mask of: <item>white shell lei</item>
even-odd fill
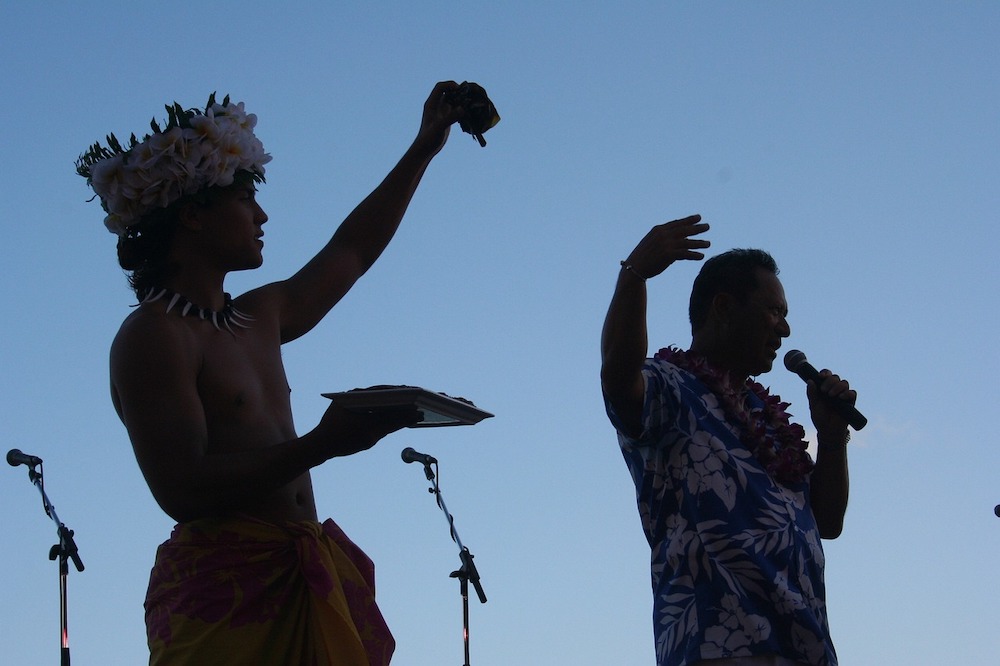
[[[255,318],[235,308],[232,304],[232,300],[229,294],[225,293],[225,304],[221,312],[199,307],[181,295],[166,288],[150,288],[139,304],[151,303],[169,296],[166,312],[169,312],[177,306],[179,314],[183,317],[193,314],[197,315],[199,319],[211,321],[214,327],[220,331],[224,328],[229,332],[234,334],[233,326],[244,329],[251,328],[246,322],[254,322]]]

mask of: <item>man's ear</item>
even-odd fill
[[[737,305],[736,300],[733,295],[725,292],[720,292],[715,295],[712,300],[711,309],[712,314],[718,322],[723,323],[730,321],[733,312]]]
[[[201,231],[204,223],[202,212],[202,207],[192,201],[188,201],[179,209],[177,218],[179,226],[191,231]]]

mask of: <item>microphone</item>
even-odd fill
[[[7,454],[6,459],[9,464],[14,467],[21,465],[32,467],[42,464],[42,460],[38,457],[22,453],[19,449],[11,449]]]
[[[407,463],[419,462],[426,466],[439,462],[432,456],[415,451],[412,447],[406,447],[401,453],[401,457],[404,462]]]
[[[819,372],[808,362],[804,353],[798,350],[791,350],[784,356],[784,365],[790,371],[796,374],[804,381],[813,381],[818,385],[820,381]],[[854,430],[858,431],[865,427],[868,421],[851,403],[834,398],[827,401],[840,414]]]

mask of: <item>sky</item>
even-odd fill
[[[169,102],[202,107],[213,90],[244,102],[272,159],[258,200],[268,213],[264,266],[227,279],[231,293],[287,277],[304,264],[397,161],[416,134],[423,101],[437,80],[476,81],[485,87],[502,117],[483,147],[457,130],[428,169],[397,235],[378,263],[316,329],[283,349],[298,432],[313,428],[328,403],[320,394],[379,384],[412,385],[467,398],[496,416],[474,426],[401,431],[361,454],[328,462],[312,471],[320,515],[333,517],[376,562],[379,603],[398,642],[394,665],[433,666],[463,661],[457,548],[420,467],[401,462],[405,446],[438,458],[440,489],[463,543],[474,555],[488,601],[469,600],[471,665],[634,665],[653,664],[648,548],[640,529],[633,488],[603,407],[598,379],[600,330],[621,261],[653,225],[698,212],[709,225],[710,255],[735,247],[763,247],[777,258],[790,309],[787,345],[850,380],[869,425],[850,442],[851,500],[842,537],[825,542],[829,616],[842,665],[996,664],[1000,493],[996,409],[1000,179],[1000,4],[988,1],[784,2],[362,2],[64,3],[60,7],[0,0],[0,191],[2,352],[0,432],[5,445],[42,458],[46,493],[75,539],[86,570],[68,575],[69,639],[74,664],[141,664],[147,659],[142,604],[155,549],[173,526],[151,498],[108,396],[108,345],[133,301],[100,208],[72,166],[79,153],[107,134],[143,133]],[[58,570],[48,558],[56,530],[23,466],[0,474],[0,635],[4,665],[31,666],[59,659]],[[690,343],[685,304],[699,264],[687,261],[649,282],[649,349]],[[809,427],[803,382],[779,366],[761,378]]]

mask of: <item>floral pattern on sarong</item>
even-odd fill
[[[152,664],[206,663],[219,664],[296,664],[382,666],[388,664],[395,645],[374,600],[374,567],[368,557],[334,523],[296,522],[279,526],[252,519],[223,521],[207,520],[178,525],[168,541],[159,547],[146,600],[147,631]]]

